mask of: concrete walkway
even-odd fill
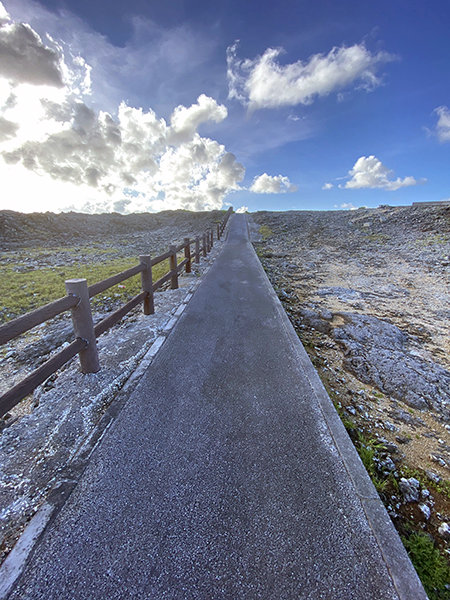
[[[302,599],[419,600],[426,597],[397,535],[316,374],[269,283],[248,240],[245,215],[236,215],[231,220],[227,243],[162,348],[95,452],[78,485],[54,520],[48,525],[10,597],[16,599],[92,599],[205,600]]]

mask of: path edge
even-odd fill
[[[400,600],[429,600],[426,592],[395,528],[335,408],[321,380],[295,330],[260,261],[249,236],[248,244],[251,248],[262,273],[262,277],[284,329],[289,342],[309,383],[345,468],[352,482],[378,546]],[[248,218],[246,214],[246,221],[248,226]]]

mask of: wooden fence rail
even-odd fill
[[[209,229],[201,238],[197,236],[194,241],[187,237],[179,246],[172,245],[164,254],[152,258],[148,255],[140,255],[140,264],[87,287],[86,279],[72,279],[65,282],[67,295],[59,299],[0,326],[0,344],[4,344],[44,322],[70,309],[76,339],[0,397],[0,418],[62,366],[77,354],[79,355],[81,370],[84,373],[98,372],[100,365],[96,344],[96,339],[119,321],[136,306],[143,302],[143,311],[145,315],[154,314],[154,292],[167,282],[171,281],[171,289],[178,289],[178,275],[184,268],[186,273],[190,273],[192,260],[199,264],[201,253],[205,258],[213,246],[213,230]],[[140,273],[141,276],[142,291],[124,305],[113,312],[94,326],[89,299]],[[170,270],[154,283],[152,277],[152,267],[169,258]],[[217,224],[216,240],[220,240],[232,211],[231,206],[221,222]],[[184,259],[177,264],[177,254],[184,250]]]

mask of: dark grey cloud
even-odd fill
[[[28,83],[36,85],[48,85],[62,88],[64,84],[60,66],[60,56],[57,51],[44,45],[40,37],[29,25],[21,23],[7,23],[0,27],[0,75],[16,83]]]

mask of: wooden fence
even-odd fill
[[[197,236],[194,241],[187,237],[179,246],[171,245],[168,251],[161,255],[153,258],[149,255],[141,255],[139,264],[88,287],[86,279],[73,279],[64,281],[68,295],[13,320],[0,327],[0,344],[4,344],[44,322],[66,311],[71,310],[73,326],[76,339],[34,371],[28,376],[0,397],[0,418],[62,366],[78,353],[82,373],[96,373],[100,368],[96,339],[119,321],[129,312],[142,302],[144,315],[154,314],[154,304],[153,293],[169,280],[171,289],[178,289],[178,276],[183,269],[190,274],[192,261],[200,263],[200,256],[206,257],[214,244],[214,231],[210,228],[201,236]],[[115,285],[141,273],[142,291],[124,305],[99,322],[94,326],[91,312],[90,299]],[[170,271],[153,283],[151,267],[169,258]],[[216,239],[220,240],[232,211],[231,206],[222,221],[217,224]],[[177,253],[184,251],[184,259],[177,264]]]

